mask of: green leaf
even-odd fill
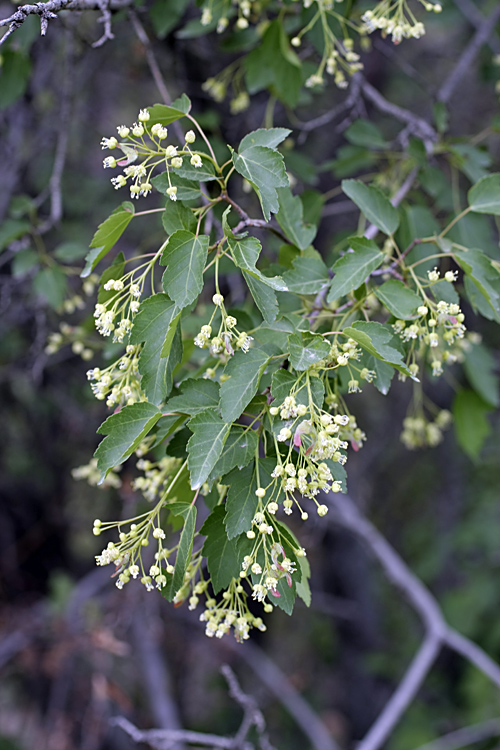
[[[276,19],[268,25],[260,43],[244,58],[244,66],[246,73],[245,80],[249,93],[253,94],[266,88],[282,102],[292,108],[296,106],[298,102],[302,80],[301,63],[299,58],[290,46],[289,41],[281,20]]]
[[[241,469],[251,462],[256,452],[259,441],[259,434],[254,430],[236,425],[232,425],[228,435],[221,455],[209,477],[209,483],[230,472],[236,467]]]
[[[476,344],[466,351],[464,366],[465,373],[470,384],[486,403],[496,408],[500,405],[499,388],[499,378],[495,373],[496,367],[496,363],[495,359],[487,347],[482,344]]]
[[[305,225],[303,219],[303,208],[300,196],[293,196],[289,187],[278,188],[279,211],[276,216],[277,221],[285,234],[290,241],[301,250],[305,250],[313,241],[317,232],[317,227],[313,225]]]
[[[188,467],[191,477],[191,489],[196,490],[206,481],[221,454],[230,429],[230,424],[225,424],[214,409],[209,409],[195,415],[188,423],[188,427],[193,433],[187,444],[188,456]]]
[[[232,158],[236,171],[251,183],[258,194],[265,219],[269,222],[271,212],[276,214],[279,210],[277,188],[288,186],[289,182],[285,169],[285,165],[282,155],[274,149],[257,145],[246,147],[239,153],[232,152]]]
[[[178,326],[179,320],[178,309],[166,294],[156,294],[142,302],[139,312],[135,318],[130,338],[132,344],[144,343],[139,360],[139,371],[142,376],[141,387],[149,401],[157,405],[163,402],[172,388],[172,376],[173,370],[182,357],[182,344],[179,339]],[[162,355],[162,351],[167,337],[172,341],[172,345],[169,356]]]
[[[468,200],[471,210],[477,213],[483,213],[496,215],[500,215],[500,173],[495,173],[484,177],[477,182],[468,192]]]
[[[199,183],[192,180],[184,179],[179,176],[172,170],[171,173],[171,182],[169,182],[167,172],[162,172],[151,179],[152,186],[161,193],[165,195],[167,190],[171,184],[177,187],[177,200],[175,203],[186,201],[198,200],[200,197],[200,187]],[[167,211],[173,202],[169,197],[166,206]]]
[[[166,126],[180,119],[190,112],[191,106],[191,102],[185,93],[182,96],[171,103],[172,105],[156,104],[148,108],[150,119],[148,122],[149,131],[154,124],[160,124]]]
[[[162,281],[164,289],[175,303],[182,309],[196,300],[203,288],[203,274],[208,252],[209,238],[206,234],[198,236],[186,230],[178,230],[169,238],[168,243],[163,253],[160,263],[167,266]]]
[[[492,264],[490,260],[481,250],[475,249],[470,249],[467,251],[456,250],[454,254],[456,261],[482,294],[492,309],[495,315],[495,319],[500,322],[500,274]]]
[[[224,421],[230,423],[236,420],[242,413],[247,405],[256,394],[260,379],[270,359],[269,355],[259,349],[252,348],[246,353],[240,350],[235,353],[226,365],[224,372],[229,377],[220,387],[220,407]]]
[[[8,48],[3,51],[0,62],[0,110],[5,109],[13,104],[25,93],[31,73],[31,65],[29,57],[22,51],[17,49]]]
[[[155,0],[149,11],[149,17],[156,35],[160,39],[164,39],[171,30],[175,28],[181,19],[189,3],[189,0]]]
[[[261,128],[248,134],[241,140],[239,150],[242,152],[249,148],[256,146],[263,146],[274,150],[292,131],[286,128]]]
[[[162,415],[161,411],[151,404],[145,402],[142,402],[126,406],[119,412],[110,416],[99,428],[97,432],[106,436],[99,445],[94,455],[97,460],[97,465],[101,473],[101,483],[112,468],[122,463],[133,453],[144,438],[151,430]]]
[[[180,412],[194,416],[196,414],[209,408],[217,408],[219,404],[219,384],[209,380],[201,378],[195,379],[188,379],[181,384],[181,394],[170,399],[166,405],[166,410]]]
[[[268,323],[274,323],[279,312],[279,307],[276,295],[273,289],[268,285],[247,271],[243,271],[243,276],[253,298],[264,319]]]
[[[377,247],[374,242],[363,237],[355,237],[350,239],[350,248],[353,252],[348,252],[334,263],[332,270],[335,274],[331,284],[327,299],[329,303],[358,288],[376,268],[380,266],[384,260],[385,256]]]
[[[281,277],[268,277],[261,273],[256,267],[256,263],[262,250],[262,246],[259,240],[253,237],[232,236],[227,238],[230,251],[236,265],[241,269],[268,286],[278,291],[289,291]]]
[[[197,220],[192,211],[187,207],[182,204],[180,200],[174,202],[169,200],[162,215],[162,223],[166,233],[169,235],[173,234],[178,230],[186,230],[190,232],[195,231],[197,224]]]
[[[236,542],[228,538],[224,524],[225,506],[216,506],[205,522],[200,533],[207,536],[203,547],[203,554],[207,560],[207,565],[214,594],[227,587],[233,578],[238,578],[241,563]]]
[[[258,486],[265,487],[272,481],[271,472],[275,469],[275,459],[259,459],[259,482],[257,482],[257,471],[255,461],[241,469],[235,469],[224,478],[224,483],[228,485],[228,491],[226,501],[227,514],[224,521],[228,538],[233,538],[251,529],[253,518],[257,509],[259,499],[255,495]]]
[[[62,307],[66,294],[67,284],[67,280],[66,276],[60,267],[56,266],[41,270],[33,280],[33,289],[38,294],[46,301],[49,306],[56,310]]]
[[[418,306],[422,304],[422,299],[402,282],[398,280],[390,279],[375,290],[375,294],[382,303],[397,319],[406,320],[411,320],[418,317],[416,310]]]
[[[297,257],[292,262],[293,270],[288,271],[283,274],[283,279],[288,287],[289,291],[302,295],[315,294],[319,293],[329,281],[328,269],[321,258],[314,257]]]
[[[373,382],[375,386],[383,395],[387,395],[390,389],[392,379],[395,373],[395,369],[390,365],[373,356],[369,356],[367,362],[368,369],[375,371],[376,376]]]
[[[461,171],[469,178],[472,183],[476,183],[487,175],[492,162],[491,156],[484,147],[475,146],[469,143],[457,144],[449,148],[450,152],[456,156]]]
[[[195,530],[197,513],[196,506],[192,505],[189,512],[186,514],[183,528],[180,537],[173,577],[173,591],[174,595],[183,586],[186,570],[191,560]]]
[[[70,263],[79,260],[85,256],[87,252],[87,248],[82,242],[74,242],[68,241],[57,246],[54,251],[54,257],[63,262]]]
[[[96,266],[107,254],[119,239],[134,216],[134,205],[130,202],[124,202],[102,223],[99,226],[90,244],[91,251],[87,254],[85,267],[81,274],[82,279],[89,276]]]
[[[375,150],[385,149],[389,147],[388,143],[384,138],[382,133],[378,127],[368,120],[358,119],[351,124],[344,134],[347,140],[354,145],[364,147]]]
[[[12,219],[7,219],[0,224],[0,252],[9,246],[12,242],[30,232],[30,222],[24,220]]]
[[[302,575],[301,581],[296,583],[296,593],[303,601],[307,607],[310,607],[311,601],[311,592],[309,584],[310,572],[310,566],[306,557],[299,557],[298,559]]]
[[[399,217],[397,211],[383,193],[377,188],[366,185],[358,180],[342,180],[342,190],[358,207],[367,219],[384,233],[390,235],[396,231],[399,225]]]
[[[453,404],[452,410],[454,418],[455,435],[460,446],[469,457],[474,460],[478,458],[485,441],[491,431],[491,427],[486,416],[491,407],[484,402],[481,397],[471,390],[463,389],[456,394]]]
[[[183,167],[177,168],[172,172],[172,176],[179,176],[179,177],[197,182],[209,182],[218,179],[214,166],[207,158],[204,158],[203,154],[199,154],[202,160],[202,167],[196,167],[192,165],[187,157],[183,157]]]
[[[309,333],[293,333],[288,338],[288,343],[290,354],[290,362],[295,369],[299,371],[307,370],[312,365],[328,356],[331,348],[331,344],[320,335]]]
[[[403,350],[400,339],[396,336],[390,326],[374,322],[356,321],[352,327],[344,328],[343,333],[353,339],[363,348],[376,358],[394,367],[403,374],[408,376],[417,381],[419,380],[412,376],[404,362]]]

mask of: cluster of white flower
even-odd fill
[[[233,628],[236,641],[241,642],[248,639],[251,628],[256,628],[261,631],[265,631],[266,627],[261,618],[254,615],[248,610],[247,595],[240,581],[234,579],[223,593],[221,599],[218,603],[214,597],[207,598],[204,611],[200,615],[199,620],[206,623],[205,632],[208,637],[222,638]],[[265,605],[264,610],[269,612],[274,608],[270,605]]]
[[[115,564],[116,585],[120,590],[131,578],[135,579],[140,576],[140,582],[151,592],[154,588],[161,589],[167,584],[167,575],[173,575],[174,567],[167,561],[173,551],[163,547],[163,541],[166,536],[160,525],[160,515],[161,502],[152,511],[124,522],[103,522],[97,518],[94,522],[93,532],[97,537],[102,533],[112,529],[118,529],[119,543],[109,542],[107,546],[96,558],[96,564],[101,567],[110,564]],[[142,549],[150,545],[150,536],[157,542],[157,550],[154,556],[154,562],[146,572],[142,558]],[[128,532],[122,529],[128,527]]]
[[[92,381],[91,388],[97,400],[106,400],[106,406],[111,407],[130,405],[146,399],[140,387],[140,377],[138,369],[140,346],[128,345],[124,355],[107,368],[103,370],[97,367],[87,371],[87,380]]]
[[[398,44],[405,38],[420,38],[425,32],[424,24],[417,20],[409,7],[406,0],[383,0],[372,10],[367,10],[362,17],[366,32],[371,33],[376,30],[380,30],[383,36],[391,36],[393,43]],[[439,3],[429,2],[425,0],[420,0],[421,5],[428,11],[441,12],[442,7]]]
[[[104,480],[101,483],[101,473],[97,465],[97,458],[92,458],[88,464],[76,467],[71,472],[73,479],[78,480],[86,480],[89,485],[105,489],[111,487],[117,489],[121,487],[122,482],[117,473],[121,470],[121,466],[115,467],[110,471],[108,473]]]
[[[131,198],[146,196],[152,191],[151,176],[155,168],[160,165],[166,165],[169,185],[167,193],[171,200],[177,200],[177,187],[172,185],[170,175],[171,170],[181,169],[184,157],[190,157],[190,164],[196,168],[203,167],[202,155],[191,150],[190,145],[195,142],[196,136],[193,130],[187,131],[183,148],[172,145],[164,146],[162,142],[168,137],[168,129],[159,123],[150,124],[151,116],[147,109],[141,109],[138,116],[138,121],[130,127],[122,125],[117,127],[120,142],[114,137],[101,139],[102,149],[119,149],[124,154],[124,158],[106,157],[103,162],[104,168],[123,167],[123,173],[111,179],[113,186],[118,189],[129,184]]]
[[[411,344],[410,356],[412,360],[417,353],[424,356],[432,368],[432,374],[439,377],[443,372],[443,364],[450,365],[462,358],[466,328],[463,321],[465,317],[458,304],[448,302],[441,300],[436,303],[426,299],[425,303],[417,308],[418,321],[410,323],[398,319],[393,325],[394,329],[404,341]],[[439,277],[435,269],[428,274],[431,281],[437,281]],[[418,367],[413,361],[409,368],[415,376],[418,372]],[[456,280],[452,272],[448,272],[450,275],[447,281]],[[414,348],[419,344],[419,352]]]
[[[148,501],[154,501],[160,492],[164,490],[171,476],[179,467],[181,463],[181,459],[166,456],[155,462],[141,458],[136,465],[139,470],[144,472],[144,476],[140,476],[133,480],[132,487],[135,490],[139,490]]]
[[[199,332],[194,339],[194,344],[200,348],[208,348],[212,356],[232,356],[236,348],[241,349],[244,353],[248,352],[253,338],[243,331],[239,331],[237,327],[237,319],[230,315],[228,315],[224,305],[224,298],[221,294],[215,293],[212,298],[215,308],[209,323],[202,326]],[[220,310],[221,316],[221,321],[218,332],[215,336],[212,336],[213,330],[211,325],[218,310]]]
[[[401,440],[408,449],[415,449],[429,446],[434,447],[440,443],[443,438],[443,430],[447,428],[451,423],[452,417],[449,411],[445,410],[440,410],[433,422],[427,419],[423,412],[406,417],[403,422],[403,430],[400,436]]]

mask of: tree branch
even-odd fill
[[[497,718],[451,732],[431,742],[421,746],[416,750],[457,750],[476,743],[482,740],[500,736],[500,719],[495,719]]]
[[[437,100],[445,103],[448,102],[463,77],[470,68],[481,47],[487,42],[500,18],[500,4],[497,4],[491,14],[487,17],[483,19],[475,34],[461,55],[458,61],[450,74],[441,87],[437,95]]]
[[[415,576],[402,559],[383,536],[357,508],[351,499],[345,495],[337,495],[332,499],[325,495],[325,501],[334,507],[334,522],[339,523],[364,541],[380,563],[387,577],[402,593],[421,618],[425,628],[426,634],[420,649],[395,692],[366,736],[358,746],[357,750],[378,750],[393,728],[401,719],[410,701],[415,695],[431,668],[435,658],[441,648],[445,646],[459,653],[480,669],[490,680],[500,688],[500,667],[476,644],[447,625],[438,603],[417,576]]]
[[[47,30],[49,20],[55,19],[60,11],[67,10],[76,11],[97,10],[106,11],[107,15],[112,10],[117,10],[132,4],[132,0],[49,0],[45,3],[41,2],[34,4],[28,4],[21,6],[9,17],[0,21],[0,27],[8,26],[8,30],[0,40],[0,45],[4,43],[8,37],[22,25],[28,16],[33,15],[39,15],[41,23],[41,35],[44,36]],[[101,38],[96,44],[101,44],[106,40]],[[105,37],[107,32],[106,21],[105,19]]]

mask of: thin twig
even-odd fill
[[[177,743],[182,742],[193,744],[197,743],[204,746],[220,748],[225,748],[228,750],[234,750],[234,739],[187,730],[140,730],[133,724],[123,717],[115,717],[109,721],[112,726],[117,726],[124,730],[135,742],[144,742],[149,744],[159,750],[167,750]]]
[[[378,750],[394,727],[399,722],[409,703],[430,670],[433,662],[440,648],[445,646],[459,653],[480,669],[493,683],[500,687],[500,667],[476,644],[447,625],[442,612],[437,602],[419,578],[415,576],[402,559],[383,536],[359,510],[349,497],[336,495],[330,502],[334,509],[334,521],[347,528],[364,541],[380,563],[387,577],[402,593],[421,618],[426,632],[423,644],[399,686],[364,739],[359,744],[356,750]]]
[[[56,18],[59,12],[65,10],[75,11],[98,10],[102,10],[102,4],[103,0],[49,0],[45,3],[41,2],[34,4],[28,4],[21,6],[9,17],[0,21],[0,27],[9,26],[8,30],[0,40],[0,45],[3,44],[12,33],[22,26],[27,17],[31,15],[38,15],[41,20],[41,34],[43,37],[46,33],[49,21]],[[132,4],[133,0],[110,0],[107,4],[108,10],[117,10]]]
[[[475,34],[463,52],[450,74],[442,85],[437,95],[437,100],[444,103],[448,102],[463,77],[471,67],[474,60],[483,45],[487,42],[500,18],[500,3],[499,2],[489,16],[483,19]]]
[[[500,719],[495,718],[487,721],[451,732],[433,741],[419,747],[417,750],[457,750],[487,739],[500,736]]]
[[[104,31],[102,36],[97,41],[92,44],[92,48],[97,48],[103,45],[106,41],[114,39],[114,35],[111,26],[111,14],[109,8],[109,0],[98,0],[100,10],[102,11],[102,16],[97,21],[104,24]]]

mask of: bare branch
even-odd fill
[[[500,719],[495,719],[497,718],[451,732],[441,737],[436,740],[421,746],[416,750],[457,750],[486,739],[500,736]]]
[[[109,722],[113,726],[117,726],[124,730],[135,742],[144,742],[159,750],[168,750],[175,744],[181,742],[192,744],[196,743],[203,746],[219,748],[227,748],[227,750],[234,750],[235,747],[233,738],[229,738],[186,730],[140,730],[133,724],[123,717],[115,717]]]
[[[390,115],[396,119],[406,124],[414,135],[423,140],[427,148],[438,139],[437,133],[431,125],[424,119],[409,110],[403,108],[385,99],[380,92],[365,80],[359,72],[354,75],[359,77],[361,89],[363,93],[380,111]]]
[[[255,726],[259,736],[259,740],[262,750],[274,750],[267,737],[265,720],[253,697],[244,693],[241,688],[234,673],[228,665],[223,665],[220,671],[224,676],[228,684],[229,690],[229,694],[240,706],[244,712],[242,723],[235,737],[235,746],[238,747],[242,745],[251,727]]]
[[[441,647],[445,646],[459,653],[475,665],[500,688],[500,667],[477,645],[448,626],[437,602],[418,577],[414,575],[402,559],[383,536],[357,508],[349,497],[336,495],[329,503],[335,508],[335,521],[351,531],[364,541],[379,561],[387,577],[402,593],[421,618],[426,631],[424,642],[394,694],[366,736],[358,746],[357,750],[378,750],[396,724],[397,724],[431,668],[434,660]]]
[[[103,0],[49,0],[45,3],[41,2],[33,4],[28,4],[21,6],[9,17],[0,21],[0,27],[9,27],[7,31],[0,40],[0,45],[4,43],[9,36],[22,25],[28,16],[33,15],[38,15],[41,20],[41,35],[44,36],[47,30],[49,20],[55,19],[60,11],[67,10],[75,11],[96,10],[103,10]],[[129,6],[133,0],[106,0],[105,4],[107,12]]]
[[[497,4],[493,11],[488,17],[484,18],[478,27],[476,33],[463,52],[452,71],[439,90],[437,100],[445,103],[449,100],[462,79],[472,65],[474,59],[479,52],[481,47],[487,42],[500,18],[500,4]]]
[[[92,44],[92,47],[97,48],[103,45],[106,41],[114,39],[114,35],[111,28],[111,14],[109,8],[109,0],[98,0],[99,6],[102,12],[102,17],[97,21],[104,24],[104,32],[102,36],[97,41]]]

